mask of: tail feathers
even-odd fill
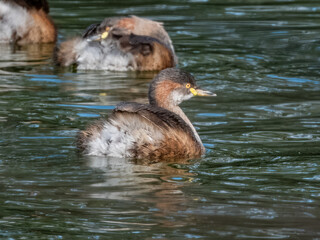
[[[134,139],[132,135],[126,131],[114,126],[109,122],[103,119],[97,121],[93,124],[89,126],[86,130],[80,131],[77,137],[77,147],[80,152],[89,155],[104,156],[119,157],[133,157],[131,150],[134,143]]]

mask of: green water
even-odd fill
[[[109,159],[76,155],[74,144],[74,135],[97,117],[108,115],[119,101],[145,102],[149,82],[156,73],[119,73],[99,71],[84,72],[54,67],[51,61],[53,45],[37,45],[14,49],[6,45],[0,45],[0,239],[271,239],[320,239],[320,56],[320,2],[291,0],[200,1],[101,1],[50,1],[50,3],[52,16],[59,30],[59,41],[80,34],[89,25],[109,16],[139,15],[163,22],[173,41],[179,60],[179,66],[194,74],[200,86],[218,94],[216,98],[194,98],[182,104],[183,109],[196,127],[207,149],[206,157],[187,163],[158,164],[149,166],[137,164],[125,159]]]

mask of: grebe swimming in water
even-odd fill
[[[149,105],[130,102],[120,103],[114,110],[109,119],[103,119],[96,122],[83,131],[78,134],[77,141],[77,146],[80,151],[85,154],[92,155],[141,159],[149,159],[155,161],[174,159],[187,159],[200,157],[206,151],[199,136],[189,119],[178,105],[184,100],[186,100],[196,95],[203,96],[216,96],[213,93],[199,89],[196,84],[194,77],[185,71],[174,68],[168,68],[160,72],[152,81],[149,88]]]
[[[0,3],[0,43],[15,43],[19,45],[34,43],[48,43],[56,41],[56,29],[51,19],[48,15],[49,11],[49,7],[46,0],[2,0]]]
[[[161,23],[131,15],[130,17],[117,17],[107,18],[98,24],[93,24],[87,28],[82,37],[77,37],[66,41],[56,48],[54,58],[57,65],[64,66],[76,65],[78,69],[95,69],[117,71],[146,71],[161,70],[166,68],[176,66],[177,60],[170,37],[163,27]]]

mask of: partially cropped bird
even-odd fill
[[[197,158],[205,153],[205,149],[197,132],[188,118],[178,105],[183,101],[195,96],[216,96],[213,93],[199,89],[196,84],[194,77],[190,74],[182,70],[174,68],[168,68],[160,72],[151,82],[148,95],[150,104],[142,104],[131,102],[126,102],[118,104],[108,119],[102,119],[92,124],[85,131],[80,131],[77,137],[77,148],[84,154],[91,155],[141,159],[149,159],[155,162],[176,159],[186,159]]]
[[[87,28],[81,37],[77,37],[63,42],[56,49],[54,57],[56,64],[62,66],[69,66],[75,64],[78,69],[96,69],[116,71],[144,71],[161,70],[166,68],[176,66],[177,60],[170,37],[163,27],[161,23],[135,16],[127,17],[113,17],[104,19],[101,23],[93,24]]]
[[[55,42],[57,34],[56,29],[52,20],[48,15],[49,11],[49,6],[47,0],[0,0],[0,43],[15,43],[19,45],[34,43],[46,43]]]

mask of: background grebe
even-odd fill
[[[87,28],[82,37],[77,37],[62,43],[56,50],[54,58],[57,65],[66,66],[76,64],[78,69],[99,69],[119,71],[135,70],[140,71],[144,71],[161,70],[166,68],[176,66],[177,60],[171,40],[161,23],[134,16],[128,17],[116,17],[104,19],[101,23],[91,25]]]
[[[55,42],[57,34],[56,29],[51,19],[48,15],[49,11],[49,6],[47,0],[2,0],[0,3],[0,43],[7,43],[12,42],[21,45],[32,43],[46,43]]]
[[[77,141],[78,148],[84,153],[90,155],[103,155],[115,157],[125,157],[141,159],[148,159],[155,161],[169,159],[177,159],[199,157],[206,151],[198,134],[188,118],[178,105],[184,100],[188,99],[195,95],[204,96],[215,96],[215,94],[197,88],[194,77],[190,74],[182,70],[173,68],[169,68],[161,71],[151,82],[149,90],[149,105],[130,102],[124,103],[118,105],[108,120],[104,119],[100,120],[79,133]]]

